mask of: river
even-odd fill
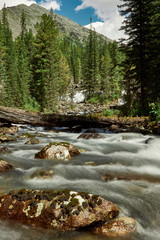
[[[31,189],[69,189],[77,191],[84,191],[101,196],[106,199],[111,201],[117,205],[120,210],[120,215],[132,217],[136,219],[137,223],[137,232],[130,237],[122,239],[129,240],[160,240],[160,142],[160,138],[155,136],[144,135],[136,133],[124,133],[114,134],[98,129],[104,135],[104,139],[92,139],[88,140],[82,139],[76,139],[80,134],[67,131],[52,132],[53,129],[46,129],[42,127],[36,127],[21,125],[19,128],[19,133],[32,133],[39,132],[44,134],[44,137],[39,137],[40,144],[34,145],[28,145],[24,144],[27,140],[19,140],[15,142],[11,142],[3,145],[8,147],[12,152],[7,154],[1,154],[1,158],[10,162],[15,167],[12,171],[0,174],[0,194],[7,193],[11,190],[24,188]],[[5,240],[72,240],[99,240],[104,238],[85,231],[75,231],[58,233],[51,230],[43,229],[39,229],[11,222],[0,221],[0,239]],[[47,144],[54,141],[58,142],[63,141],[72,143],[78,148],[87,150],[79,155],[74,157],[70,160],[66,161],[59,160],[59,161],[50,160],[34,159],[34,155]],[[37,177],[31,178],[32,174],[40,169],[49,170],[53,170],[54,176],[49,179],[38,179]],[[107,174],[113,178],[107,181],[103,178]]]

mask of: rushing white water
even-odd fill
[[[25,145],[26,140],[21,140],[3,145],[8,147],[13,152],[6,154],[1,154],[1,158],[13,164],[15,168],[10,172],[0,174],[0,193],[8,193],[10,190],[23,188],[34,189],[70,189],[74,191],[84,191],[99,195],[113,202],[119,207],[121,211],[120,215],[132,217],[137,220],[138,228],[137,233],[132,236],[131,240],[160,240],[160,231],[159,229],[160,215],[160,137],[151,136],[133,133],[113,134],[100,130],[105,139],[92,139],[88,140],[76,138],[80,135],[76,133],[71,133],[64,128],[65,132],[52,132],[53,129],[46,129],[42,127],[19,126],[19,133],[29,132],[31,133],[40,132],[44,134],[44,137],[39,137],[40,144],[34,145]],[[0,231],[2,240],[32,240],[36,239],[47,240],[63,240],[67,239],[74,240],[96,240],[105,239],[84,231],[83,232],[73,231],[72,232],[56,233],[50,230],[33,228],[15,223],[0,221]],[[57,142],[64,141],[74,144],[77,148],[87,150],[79,155],[74,157],[70,161],[34,159],[34,155],[41,149],[49,143],[55,141]],[[46,179],[40,179],[32,174],[41,169],[54,171],[53,177]],[[108,175],[108,181],[103,178]]]

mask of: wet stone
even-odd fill
[[[8,220],[18,221],[21,223],[36,226],[48,228],[53,228],[59,230],[70,230],[83,227],[88,226],[94,222],[105,221],[106,219],[110,219],[116,216],[119,211],[116,206],[112,203],[104,199],[99,196],[95,196],[87,193],[83,193],[84,198],[77,192],[73,192],[69,190],[62,190],[58,191],[50,190],[43,191],[37,190],[32,190],[23,189],[16,191],[11,191],[9,194],[0,196],[0,218]],[[101,200],[101,206],[95,203]],[[9,209],[11,210],[9,215],[8,213]],[[94,201],[90,200],[93,199]]]

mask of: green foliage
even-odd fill
[[[99,63],[98,54],[97,41],[97,37],[96,32],[92,30],[92,27],[91,27],[89,36],[87,41],[86,48],[84,52],[83,61],[83,87],[87,92],[88,98],[91,98],[94,94],[96,92],[99,90]]]
[[[155,103],[157,104],[154,103],[152,103],[149,105],[151,110],[150,109],[150,114],[156,121],[160,121],[160,103]]]
[[[147,115],[150,110],[149,104],[153,102],[156,103],[160,96],[160,70],[159,66],[160,56],[160,47],[159,32],[160,26],[159,1],[155,0],[154,1],[146,0],[138,1],[140,0],[123,0],[124,4],[120,6],[122,15],[128,15],[124,22],[124,26],[122,28],[128,36],[128,41],[123,41],[122,48],[126,55],[126,60],[122,63],[125,70],[125,76],[124,87],[127,93],[128,112],[130,113],[134,107],[133,104],[135,101],[140,102],[138,111],[142,115]]]
[[[105,98],[104,97],[102,94],[98,94],[88,100],[89,103],[94,104],[105,104],[110,103],[108,102],[110,101]]]
[[[106,117],[115,116],[119,116],[120,112],[120,110],[114,109],[105,109],[107,110],[103,110],[102,115]]]

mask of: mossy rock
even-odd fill
[[[27,144],[39,144],[41,142],[39,140],[33,137],[34,138],[30,138],[30,140],[24,143]]]
[[[63,142],[55,143],[57,142],[53,142],[44,147],[41,151],[36,154],[35,153],[35,158],[44,159],[57,159],[61,160],[70,159],[71,157],[72,156],[80,154],[79,150],[73,145],[67,142]]]

